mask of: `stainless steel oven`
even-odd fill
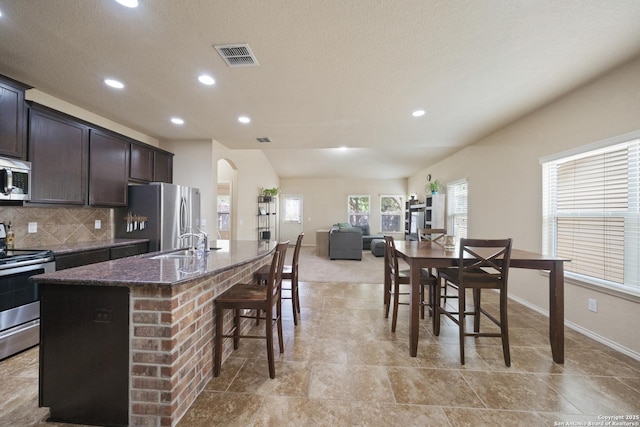
[[[39,343],[39,321],[40,309],[38,285],[28,279],[37,274],[55,271],[55,263],[53,253],[48,251],[8,250],[0,259],[0,360],[35,345]]]

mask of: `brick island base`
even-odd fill
[[[41,324],[39,405],[51,408],[49,421],[104,425],[154,426],[175,426],[213,377],[214,298],[237,282],[252,282],[254,271],[269,263],[275,244],[256,250],[255,243],[250,251],[240,245],[239,255],[209,254],[209,265],[188,271],[175,260],[175,278],[168,278],[167,270],[173,266],[169,261],[151,263],[151,259],[118,260],[94,265],[94,271],[82,267],[41,275],[36,281],[41,284]],[[149,275],[152,269],[159,278],[155,281],[139,281],[135,276]],[[231,338],[224,343],[223,361],[231,353],[233,344]],[[245,319],[244,329],[251,327],[250,319]],[[233,321],[230,311],[224,323]]]

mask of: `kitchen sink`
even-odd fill
[[[182,249],[175,251],[161,254],[149,257],[149,259],[174,259],[195,257],[198,252],[187,249]],[[210,248],[210,251],[218,250],[221,248],[216,247],[212,247],[214,248]]]

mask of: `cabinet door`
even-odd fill
[[[88,127],[52,113],[31,109],[29,120],[29,159],[32,164],[32,191],[31,202],[75,204],[82,205],[86,204],[87,196]]]
[[[129,164],[129,142],[99,131],[91,130],[90,137],[89,162],[89,204],[101,206],[126,206]]]
[[[154,159],[154,150],[148,147],[132,143],[130,151],[130,172],[129,177],[131,180],[143,182],[147,183],[153,181]]]
[[[101,262],[110,260],[110,252],[109,248],[102,248],[100,249],[88,250],[56,255],[55,259],[56,263],[56,271]]]
[[[155,151],[154,158],[154,176],[153,181],[160,182],[172,183],[172,169],[173,155],[159,151]]]
[[[24,91],[0,81],[0,154],[13,157],[24,158],[24,118],[25,114],[24,95]]]

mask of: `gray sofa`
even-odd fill
[[[370,232],[370,226],[368,225],[364,225],[360,226],[354,226],[360,228],[362,231],[362,249],[364,250],[368,250],[371,248],[371,244],[372,240],[377,239],[383,239],[384,241],[384,235],[371,235]]]
[[[340,259],[355,260],[362,260],[362,230],[359,228],[350,226],[349,224],[336,224],[330,229],[329,236],[329,258],[332,260]]]

